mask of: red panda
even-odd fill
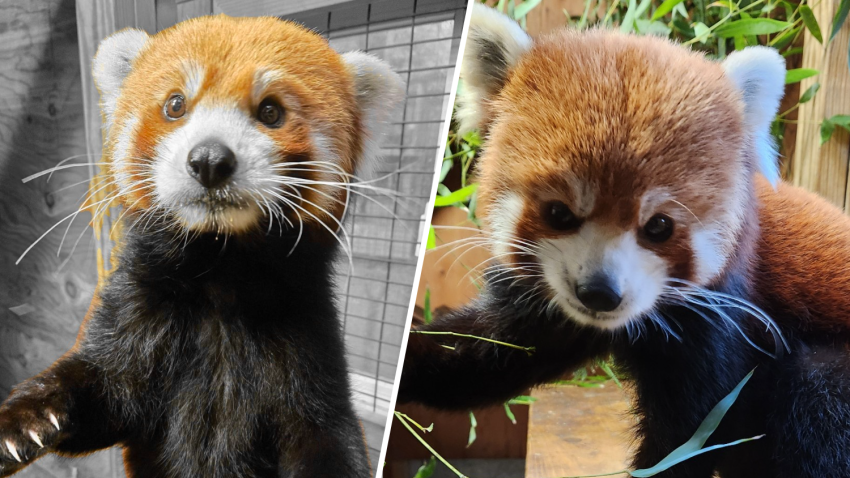
[[[671,477],[828,477],[850,476],[850,274],[850,219],[821,198],[780,182],[769,130],[784,90],[785,64],[775,49],[749,47],[718,63],[663,39],[592,30],[584,33],[566,30],[532,40],[512,20],[487,7],[475,5],[461,68],[464,91],[459,94],[457,116],[462,130],[479,127],[486,133],[479,168],[479,208],[498,266],[489,273],[486,290],[469,305],[423,327],[427,330],[454,331],[536,348],[532,355],[486,342],[416,334],[410,336],[398,401],[416,401],[443,408],[469,408],[503,401],[578,368],[592,358],[610,355],[633,386],[638,445],[631,465],[648,469],[690,438],[712,407],[755,367],[753,378],[707,445],[762,435],[763,439],[701,455],[656,476]],[[453,351],[439,346],[452,339]]]
[[[125,227],[116,268],[96,293],[74,347],[47,370],[16,387],[0,408],[0,476],[11,475],[49,452],[72,456],[115,445],[123,447],[127,475],[134,477],[369,477],[371,472],[361,430],[352,406],[343,342],[332,284],[333,265],[339,244],[338,231],[354,173],[372,160],[369,143],[377,138],[379,126],[404,95],[401,80],[383,61],[363,53],[337,54],[321,36],[298,25],[275,18],[230,18],[222,15],[189,20],[151,36],[139,30],[123,30],[102,41],[94,61],[94,77],[100,91],[104,128],[104,160]]]

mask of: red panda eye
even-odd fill
[[[578,228],[581,224],[581,220],[575,216],[566,204],[560,201],[551,201],[544,204],[543,211],[543,216],[548,226],[557,231],[565,231]]]
[[[668,216],[661,214],[656,214],[650,218],[644,226],[643,231],[646,238],[653,242],[660,243],[666,241],[672,236],[674,228],[674,221]]]
[[[177,119],[183,116],[186,111],[186,105],[185,98],[179,94],[174,94],[169,97],[164,106],[164,114],[170,119]]]
[[[276,128],[281,126],[284,115],[284,110],[277,102],[270,98],[265,98],[260,104],[257,111],[257,118],[260,122],[269,127]]]

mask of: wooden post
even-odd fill
[[[800,91],[804,91],[817,81],[822,86],[813,100],[799,107],[796,146],[790,169],[792,183],[818,193],[846,211],[850,194],[848,190],[848,163],[850,159],[850,134],[839,127],[829,142],[820,146],[820,125],[823,120],[837,114],[850,114],[850,70],[848,66],[847,51],[850,40],[850,21],[846,23],[828,46],[821,45],[807,30],[805,34],[802,67],[820,70],[819,76],[802,81]],[[812,7],[825,38],[831,30],[831,24],[840,0],[821,0]]]

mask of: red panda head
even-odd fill
[[[661,38],[630,36],[596,29],[585,33],[565,30],[532,41],[515,23],[492,9],[475,5],[461,71],[464,88],[459,98],[458,117],[462,129],[480,127],[487,134],[478,168],[480,177],[479,210],[489,229],[495,255],[515,270],[538,276],[548,298],[578,322],[614,330],[651,315],[677,280],[705,287],[720,276],[735,250],[746,213],[753,207],[753,173],[759,169],[774,182],[778,176],[768,130],[784,86],[784,62],[773,49],[753,48],[732,54],[722,65]]]
[[[94,61],[94,77],[100,91],[105,135],[104,157],[124,208],[165,218],[169,225],[196,232],[242,233],[260,228],[271,218],[307,226],[323,223],[336,230],[347,199],[346,184],[357,170],[371,160],[368,142],[376,138],[377,128],[403,96],[401,80],[384,62],[363,53],[336,54],[321,36],[298,25],[275,18],[233,18],[222,15],[189,20],[151,36],[133,28],[116,33],[102,42]]]

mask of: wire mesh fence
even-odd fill
[[[344,225],[351,242],[353,270],[346,257],[340,261],[338,287],[343,312],[346,343],[356,403],[360,410],[383,416],[387,414],[412,290],[421,234],[434,176],[436,153],[443,148],[441,136],[466,9],[466,0],[390,0],[377,2],[354,1],[328,8],[301,13],[292,18],[327,36],[332,47],[341,52],[356,50],[367,52],[386,60],[405,82],[407,96],[404,106],[396,112],[380,145],[380,165],[369,179],[382,178],[373,185],[395,192],[388,195],[366,190],[352,198]]]

